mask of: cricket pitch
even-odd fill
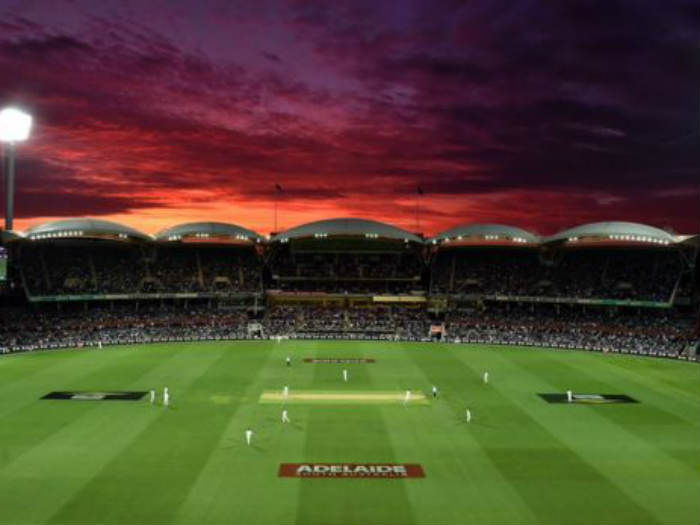
[[[277,403],[314,404],[405,404],[406,391],[329,391],[307,390],[290,390],[286,398],[281,390],[266,390],[260,395],[259,402],[265,404]],[[429,401],[422,391],[412,391],[407,405],[428,405]]]

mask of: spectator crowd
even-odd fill
[[[379,339],[413,341],[430,341],[431,325],[444,326],[444,341],[588,349],[606,351],[679,355],[698,344],[698,323],[689,317],[670,311],[628,309],[620,312],[605,308],[561,307],[546,305],[489,304],[485,307],[454,308],[442,319],[433,319],[423,306],[358,306],[354,307],[295,305],[272,305],[260,320],[243,309],[225,309],[206,303],[187,306],[171,304],[136,305],[130,301],[119,305],[64,309],[0,308],[0,352],[131,343],[198,340],[241,339],[264,337]]]
[[[275,254],[271,262],[272,288],[288,291],[318,291],[334,293],[377,294],[397,294],[426,289],[422,278],[425,266],[417,252],[409,249],[403,252],[329,252],[297,252],[289,250],[282,250]]]
[[[300,306],[278,305],[270,308],[266,313],[264,324],[267,333],[275,335],[287,335],[292,334],[310,336],[316,335],[353,336],[379,336],[409,340],[420,340],[428,337],[429,321],[424,308],[391,306],[379,306],[346,308],[334,306]]]
[[[18,266],[30,295],[171,293],[194,292],[262,292],[262,263],[251,247],[230,247],[155,246],[101,244],[97,247],[87,248],[81,245],[24,245],[20,252]]]
[[[632,352],[660,352],[677,355],[698,344],[698,328],[689,315],[679,315],[675,309],[590,307],[538,303],[539,298],[624,299],[667,302],[673,297],[697,294],[697,281],[677,250],[648,248],[574,248],[550,252],[524,247],[467,247],[438,250],[430,255],[408,246],[343,251],[330,243],[325,251],[317,252],[283,246],[264,260],[254,246],[85,242],[68,241],[59,243],[25,243],[17,250],[13,285],[24,286],[31,296],[219,292],[211,297],[228,300],[249,299],[262,308],[264,290],[331,292],[346,294],[395,294],[430,295],[444,306],[427,309],[424,304],[357,303],[358,298],[331,298],[326,304],[290,305],[290,293],[277,302],[272,292],[263,318],[251,318],[242,304],[224,310],[210,303],[184,305],[132,301],[96,302],[90,306],[56,308],[24,306],[0,309],[0,351],[192,339],[229,339],[274,336],[360,338],[420,341],[436,336],[430,325],[445,327],[439,332],[449,341],[527,345]],[[676,304],[690,308],[689,299]]]
[[[463,342],[589,349],[593,350],[644,353],[659,352],[677,355],[698,343],[697,326],[690,317],[680,315],[674,312],[646,311],[618,312],[605,308],[587,309],[566,307],[558,308],[540,305],[536,308],[525,305],[491,306],[483,311],[474,309],[450,312],[447,319],[447,331],[449,339]]]
[[[26,308],[0,308],[0,352],[18,351],[51,348],[80,347],[117,344],[188,340],[227,339],[242,339],[248,337],[248,313],[238,310],[223,310],[204,305],[187,308],[170,306],[142,307],[137,311],[132,303],[111,308],[95,307],[85,311],[80,310],[62,311],[49,309],[39,311]]]
[[[433,254],[428,265],[419,251],[406,247],[405,251],[383,252],[307,252],[281,248],[264,261],[252,246],[184,245],[121,243],[97,243],[93,246],[69,242],[50,244],[24,244],[18,252],[17,263],[18,281],[32,296],[181,293],[261,293],[266,289],[288,292],[318,292],[342,294],[433,294],[586,299],[606,299],[668,302],[675,297],[690,297],[698,285],[677,250],[646,248],[573,248],[547,253],[535,248],[479,247],[444,249]]]
[[[543,258],[539,250],[526,248],[512,249],[500,247],[494,248],[453,249],[440,252],[432,266],[431,293],[470,294],[518,296],[563,297],[594,299],[626,299],[668,302],[680,277],[683,266],[678,252],[674,250],[633,249],[571,249],[561,252],[549,259]]]

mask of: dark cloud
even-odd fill
[[[94,193],[69,193],[62,191],[47,190],[26,192],[23,188],[16,193],[16,218],[20,219],[25,218],[62,216],[66,217],[83,216],[98,216],[125,213],[142,208],[153,206],[154,202],[141,198],[125,195],[121,196],[113,195],[102,195]],[[4,202],[0,209],[4,210]]]
[[[84,42],[72,37],[65,35],[57,35],[38,38],[26,38],[15,41],[8,41],[0,43],[0,50],[3,54],[25,59],[32,60],[43,61],[51,55],[55,55],[78,52],[80,53],[92,51],[92,47]]]
[[[276,199],[283,201],[308,200],[333,200],[344,199],[348,196],[337,189],[325,188],[317,186],[307,187],[297,185],[287,186],[289,185],[282,186],[282,191],[275,190],[275,185],[266,185],[253,188],[243,188],[239,195],[247,198],[267,200]]]
[[[278,63],[282,62],[280,58],[277,54],[269,52],[264,51],[260,53],[264,58],[271,62]]]

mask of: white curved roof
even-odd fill
[[[534,243],[540,243],[540,237],[529,231],[516,227],[508,225],[491,223],[468,223],[456,227],[441,233],[429,240],[433,243],[448,240],[460,240],[472,238],[476,238],[486,240],[505,240],[517,242]]]
[[[404,240],[423,244],[423,239],[416,235],[407,231],[389,224],[371,220],[352,218],[338,218],[307,223],[287,230],[273,237],[272,241],[283,241],[305,237],[364,236],[371,238],[378,238]]]
[[[545,242],[563,242],[574,241],[585,238],[618,241],[641,242],[649,242],[661,244],[670,244],[676,242],[674,235],[655,227],[643,224],[637,223],[617,221],[611,222],[600,222],[585,224],[559,232],[545,239]]]
[[[234,224],[215,222],[194,222],[192,223],[185,223],[165,229],[155,235],[155,240],[180,240],[187,237],[202,238],[212,237],[217,238],[225,237],[245,241],[249,241],[254,242],[263,240],[262,236],[253,231]]]
[[[124,239],[130,238],[146,240],[151,238],[151,237],[133,228],[117,223],[105,220],[86,218],[72,218],[70,219],[52,221],[29,229],[24,232],[24,237],[31,239],[70,238],[77,238],[95,236],[111,236]]]

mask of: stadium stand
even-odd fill
[[[563,250],[553,259],[543,260],[539,252],[529,248],[469,247],[440,252],[432,268],[432,293],[446,293],[450,294],[479,293],[490,295],[628,299],[654,301],[669,301],[681,275],[682,265],[679,254],[675,250],[640,248],[579,248]]]
[[[452,311],[447,316],[447,333],[450,340],[463,342],[568,348],[643,354],[662,353],[672,356],[680,355],[694,345],[693,324],[691,319],[676,312],[663,313],[644,311],[622,312],[599,308],[594,310],[574,307],[557,308],[551,305],[511,305],[495,304],[481,310],[472,308]]]
[[[292,335],[303,338],[318,336],[323,337],[376,338],[415,341],[427,339],[429,319],[424,308],[399,306],[367,306],[351,308],[332,306],[321,306],[280,305],[271,307],[267,312],[263,324],[268,335]]]
[[[422,252],[423,240],[406,231],[381,223],[356,219],[336,219],[306,224],[288,231],[275,237],[270,244],[270,257],[271,287],[281,290],[363,294],[397,294],[425,290],[423,276],[427,267]]]
[[[206,305],[199,305],[187,307],[168,305],[141,305],[137,311],[132,303],[109,307],[104,305],[86,310],[75,309],[66,311],[48,309],[38,310],[23,308],[0,308],[0,352],[73,347],[95,347],[100,341],[103,345],[194,340],[246,339],[250,337],[247,331],[249,316],[245,311],[228,311]]]
[[[584,225],[544,238],[510,225],[468,224],[427,239],[387,224],[359,219],[332,219],[303,225],[267,238],[233,224],[188,222],[149,236],[122,225],[89,219],[71,219],[49,223],[2,239],[8,257],[8,276],[0,306],[0,348],[4,352],[45,348],[169,340],[201,340],[285,336],[303,338],[358,338],[416,341],[433,340],[573,348],[696,358],[698,339],[698,236],[676,236],[649,226],[626,223],[597,223]]]
[[[151,239],[137,233],[127,235],[123,227],[100,221],[98,231],[89,220],[70,220],[52,224],[28,232],[27,240],[16,245],[17,271],[29,297],[44,296],[59,298],[63,295],[154,294],[206,293],[262,293],[262,262],[255,249],[260,236],[245,237],[237,226],[202,222],[200,230],[191,224],[173,228]]]

